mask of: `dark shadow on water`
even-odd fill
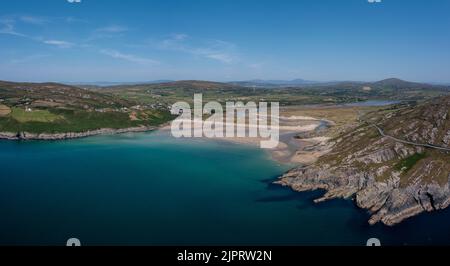
[[[367,222],[368,218],[368,214],[363,210],[357,207],[353,199],[331,199],[331,200],[319,203],[314,203],[314,199],[315,200],[321,197],[326,193],[322,189],[317,191],[309,192],[297,192],[301,194],[305,194],[303,197],[304,200],[298,206],[297,204],[297,209],[302,210],[309,209],[313,208],[319,210],[342,209],[348,208],[358,211],[356,212],[362,215],[352,216],[352,221],[349,221],[349,223],[354,224],[359,221],[366,219]]]
[[[317,190],[313,191],[299,192],[295,191],[288,187],[284,187],[280,185],[273,183],[278,179],[274,178],[263,180],[261,182],[267,185],[267,189],[269,192],[269,196],[263,197],[256,200],[256,202],[260,202],[265,203],[275,202],[298,201],[297,209],[301,210],[313,208],[318,209],[343,208],[352,208],[359,211],[358,212],[360,215],[352,217],[352,221],[349,221],[349,223],[359,222],[359,225],[361,220],[366,221],[370,218],[368,212],[360,209],[357,206],[354,198],[350,199],[334,199],[320,203],[314,203],[314,199],[315,200],[322,197],[326,192],[325,190]]]
[[[319,197],[324,194],[324,191],[316,190],[318,191],[302,192],[297,192],[288,187],[284,187],[280,185],[273,183],[275,179],[271,179],[270,183],[268,182],[263,182],[267,184],[268,196],[257,199],[256,198],[256,202],[264,202],[266,203],[271,202],[275,202],[298,201],[306,203],[304,204],[309,204],[313,203],[313,201]]]
[[[301,200],[301,198],[295,195],[281,195],[279,196],[270,196],[262,198],[256,200],[256,202],[266,202],[264,203],[273,202],[284,202],[288,201]]]
[[[343,216],[337,216],[337,219],[343,218],[345,226],[341,229],[349,232],[349,238],[355,238],[351,241],[359,241],[363,242],[370,238],[379,238],[384,246],[406,246],[429,245],[434,246],[450,244],[450,209],[429,213],[425,213],[409,219],[396,226],[390,227],[380,223],[372,226],[368,222],[371,216],[370,212],[359,208],[356,204],[355,199],[335,199],[321,203],[315,205],[314,200],[323,196],[326,191],[320,190],[309,192],[297,192],[288,187],[284,187],[280,185],[274,184],[278,177],[259,181],[267,185],[267,196],[256,199],[256,202],[264,204],[278,202],[294,202],[298,211],[313,210],[330,210],[330,218],[334,217],[341,212],[348,214]]]
[[[270,178],[261,180],[258,182],[260,182],[269,186],[272,185],[274,185],[274,181],[275,182],[279,180],[278,178],[281,176],[279,175],[275,176],[274,176]]]

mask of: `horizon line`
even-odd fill
[[[6,82],[21,83],[57,83],[71,85],[94,85],[102,83],[127,84],[148,84],[150,83],[159,84],[177,82],[195,81],[206,82],[222,83],[227,84],[231,83],[248,82],[261,82],[262,84],[265,82],[272,82],[276,81],[281,82],[292,82],[298,80],[302,80],[307,83],[300,85],[310,85],[332,83],[343,83],[347,82],[362,83],[373,83],[392,79],[396,79],[407,82],[435,85],[450,85],[450,81],[418,81],[405,79],[394,77],[387,78],[374,80],[353,80],[349,79],[343,80],[329,80],[323,81],[298,78],[290,79],[259,79],[237,80],[226,80],[218,81],[220,80],[197,79],[160,79],[140,81],[100,81],[102,80],[94,81],[62,81],[48,80],[44,81],[32,80],[18,80],[0,79],[0,81]],[[275,83],[271,85],[277,85]]]

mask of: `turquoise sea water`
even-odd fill
[[[323,245],[364,245],[368,238],[377,237],[385,244],[393,245],[436,244],[450,244],[450,215],[448,211],[420,216],[394,228],[388,228],[380,225],[372,227],[367,225],[368,214],[364,211],[357,209],[352,201],[337,200],[318,205],[312,203],[313,199],[320,196],[320,192],[296,193],[286,188],[271,185],[272,181],[289,167],[275,164],[261,149],[227,143],[201,140],[174,140],[164,132],[93,137],[85,139],[57,142],[0,142],[0,245],[64,245],[67,239],[73,237],[79,238],[84,245]]]

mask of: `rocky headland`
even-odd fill
[[[49,140],[47,141],[56,140],[63,140],[83,138],[92,136],[101,135],[108,135],[128,133],[135,132],[142,132],[151,131],[157,129],[157,127],[140,126],[142,127],[137,127],[118,129],[114,129],[106,128],[94,130],[83,132],[78,132],[56,133],[44,133],[36,134],[38,133],[18,132],[14,133],[10,132],[0,132],[0,139],[9,140]]]
[[[337,198],[354,199],[358,207],[368,210],[372,214],[369,223],[373,225],[380,222],[391,227],[407,219],[422,213],[442,210],[450,206],[450,97],[442,97],[417,105],[402,105],[386,108],[382,110],[364,115],[361,119],[359,125],[330,141],[331,151],[312,164],[293,169],[281,177],[277,183],[284,186],[288,186],[299,192],[317,190],[327,191],[323,197],[314,201],[318,203]]]

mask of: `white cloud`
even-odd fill
[[[15,28],[15,21],[11,19],[0,19],[0,34],[4,34],[17,36],[22,37],[27,37],[27,36],[23,34],[16,31]]]
[[[0,17],[0,34],[6,34],[11,35],[28,38],[35,40],[37,39],[16,30],[16,24],[21,23],[19,22],[36,25],[41,25],[48,22],[48,20],[43,18],[32,16],[20,16],[13,15],[9,16],[6,16]]]
[[[96,40],[101,39],[105,39],[119,37],[123,34],[129,31],[130,29],[124,26],[116,25],[111,25],[104,27],[98,28],[94,30],[93,31],[91,35],[86,41],[87,42],[95,41]]]
[[[56,46],[60,48],[70,48],[74,46],[76,45],[74,44],[66,41],[58,40],[46,40],[42,38],[38,37],[30,36],[29,35],[18,32],[15,28],[16,20],[14,19],[10,19],[0,18],[0,34],[3,34],[16,36],[26,38],[33,41],[43,43],[49,45]],[[18,18],[22,21],[25,20],[29,23],[38,23],[40,22],[36,19],[38,18],[31,17],[27,17],[24,19],[26,17],[20,17],[22,18]]]
[[[190,35],[184,34],[174,34],[173,37],[173,39],[178,40],[184,40],[190,37],[188,36]]]
[[[212,40],[214,41],[209,41],[205,47],[193,49],[190,52],[198,56],[202,56],[206,58],[211,59],[218,61],[222,63],[229,64],[239,61],[239,59],[235,52],[235,45],[231,43],[220,40]]]
[[[25,23],[37,25],[42,25],[48,22],[49,22],[48,19],[40,17],[33,16],[27,15],[22,16],[18,17],[19,20]]]
[[[46,44],[59,47],[60,48],[71,48],[76,45],[70,42],[59,40],[44,40],[43,43]]]
[[[232,56],[228,54],[212,53],[209,53],[205,54],[205,57],[222,62],[223,63],[231,64],[232,63],[235,61],[235,58]]]
[[[75,23],[89,23],[89,21],[85,19],[78,18],[69,16],[70,17],[62,17],[61,19],[65,22],[70,24]]]
[[[129,31],[130,30],[126,27],[117,25],[110,25],[112,26],[102,27],[104,28],[99,28],[95,30],[96,32],[111,33],[121,33]]]
[[[239,57],[235,53],[236,47],[234,44],[220,40],[205,41],[203,45],[197,46],[190,44],[186,40],[190,38],[188,34],[172,34],[171,37],[160,42],[157,47],[160,49],[177,51],[187,53],[192,55],[214,60],[226,64],[231,64],[239,61]]]
[[[104,49],[100,51],[100,52],[105,55],[112,57],[112,58],[119,59],[135,63],[142,64],[153,64],[151,65],[159,64],[159,62],[155,60],[134,55],[130,54],[126,54],[118,51],[116,50]]]

